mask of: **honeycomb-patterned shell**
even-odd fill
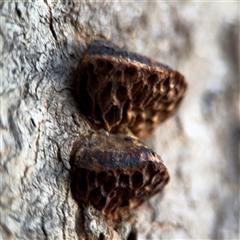
[[[73,197],[81,206],[81,201],[90,202],[96,208],[109,216],[116,217],[120,212],[135,208],[155,194],[162,190],[169,180],[169,174],[160,157],[150,149],[139,139],[120,134],[109,134],[111,135],[93,133],[75,141],[70,160],[72,170],[71,175],[71,189]]]
[[[127,132],[131,130],[133,134],[141,138],[147,137],[158,124],[174,114],[185,94],[187,84],[184,77],[178,72],[172,70],[168,67],[153,60],[131,52],[125,51],[113,44],[101,41],[95,41],[90,45],[79,66],[75,81],[75,85],[79,104],[83,114],[99,123],[106,130],[114,133],[121,132]]]

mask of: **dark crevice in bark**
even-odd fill
[[[132,229],[128,236],[127,240],[137,240],[137,229],[136,228],[132,228]]]
[[[46,240],[48,240],[47,232],[45,226],[44,222],[44,218],[42,215],[41,222],[41,228],[44,234]]]
[[[49,23],[50,30],[55,40],[58,41],[56,32],[55,31],[53,27],[53,25],[52,12],[50,8],[49,7],[50,11],[50,25]]]
[[[17,14],[19,18],[21,18],[22,14],[20,10],[18,8],[18,3],[15,4],[15,9]]]
[[[105,240],[105,237],[103,233],[100,233],[98,239],[99,240]]]
[[[49,19],[50,23],[49,21],[49,27],[52,34],[55,40],[58,41],[56,32],[55,31],[53,25],[53,23],[52,10],[47,1],[48,0],[44,0],[44,2],[47,6],[49,10],[50,15]]]
[[[33,126],[36,127],[36,124],[33,118],[30,119],[30,120]]]
[[[34,156],[34,162],[37,163],[39,148],[39,142],[40,136],[38,133],[36,140],[36,150]]]

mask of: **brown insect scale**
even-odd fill
[[[120,134],[111,134],[109,135],[92,133],[85,137],[76,141],[71,154],[70,162],[72,170],[71,188],[74,198],[79,204],[83,201],[89,202],[99,210],[111,217],[117,217],[119,212],[135,208],[156,193],[161,191],[169,180],[169,174],[160,157],[151,150],[141,141],[135,138]]]
[[[185,79],[182,75],[166,66],[146,57],[120,49],[116,45],[100,41],[95,41],[89,47],[79,67],[76,79],[76,87],[77,95],[82,113],[101,122],[101,126],[107,130],[115,133],[120,132],[126,132],[130,129],[134,135],[143,138],[150,134],[157,125],[162,122],[175,113],[185,94],[187,86]]]

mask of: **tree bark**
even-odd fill
[[[32,2],[5,1],[0,4],[1,30],[0,40],[1,50],[1,91],[0,95],[1,113],[0,121],[1,137],[1,152],[1,239],[137,239],[181,239],[199,238],[239,239],[239,164],[238,153],[240,128],[238,112],[239,82],[239,3],[199,3],[137,2],[119,3],[72,1],[59,1],[55,2],[44,0]],[[69,157],[74,139],[78,136],[85,135],[92,129],[86,119],[81,114],[74,96],[73,78],[82,55],[88,44],[95,39],[109,40],[120,46],[153,58],[181,72],[186,78],[189,84],[187,95],[177,115],[157,128],[153,135],[145,140],[163,159],[170,173],[171,179],[164,192],[155,196],[124,219],[117,221],[109,220],[97,210],[90,206],[80,210],[72,197],[69,185]]]

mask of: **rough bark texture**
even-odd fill
[[[54,1],[43,0],[33,2],[15,1],[5,1],[0,3],[1,87],[0,91],[1,115],[0,119],[1,139],[0,145],[1,157],[1,222],[0,239],[134,239],[137,233],[139,239],[208,239],[239,239],[239,164],[238,153],[240,129],[238,116],[239,78],[239,3],[203,3],[132,2],[115,3],[72,1]],[[110,40],[114,43],[155,59],[168,65],[184,74],[189,84],[188,93],[178,114],[170,120],[162,124],[146,142],[162,157],[170,173],[171,179],[163,195],[156,195],[128,217],[114,222],[107,219],[91,206],[87,206],[80,211],[71,194],[69,187],[69,157],[74,139],[79,135],[86,135],[90,128],[86,120],[81,115],[73,95],[72,79],[85,47],[94,39]]]

